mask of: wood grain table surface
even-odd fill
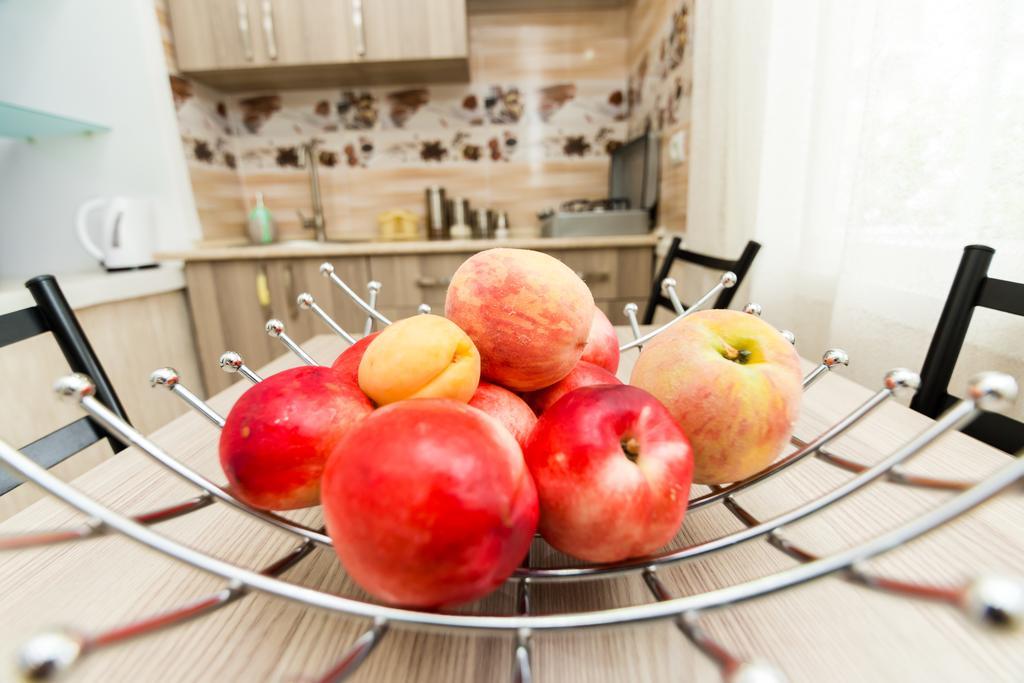
[[[1024,634],[986,631],[953,607],[875,591],[832,576],[783,592],[704,614],[701,621],[708,633],[739,656],[771,661],[793,681],[1024,681]],[[264,595],[250,594],[214,614],[83,657],[68,681],[313,681],[323,674],[367,627],[369,622],[304,607]],[[91,633],[178,606],[221,589],[223,582],[120,537],[106,536],[80,542],[0,554],[0,678],[13,677],[13,653],[32,634],[59,625]],[[536,682],[719,681],[718,670],[667,621],[643,625],[535,635],[532,647]],[[1024,497],[1017,488],[928,536],[868,563],[871,570],[891,577],[950,586],[987,572],[1020,576],[1024,565]],[[508,681],[512,670],[513,637],[394,628],[351,679],[360,682],[422,681],[447,682]],[[935,506],[951,494],[879,482],[784,530],[786,536],[818,554],[828,554],[868,539]],[[294,548],[295,538],[222,505],[216,504],[155,528],[181,542],[246,568],[260,568]],[[124,514],[141,512],[192,497],[196,491],[132,448],[75,479],[74,485]],[[689,595],[766,575],[797,564],[760,538],[658,572],[674,595]],[[852,476],[811,458],[736,497],[759,519],[768,519],[832,489]],[[534,614],[592,610],[652,601],[638,574],[569,584],[534,584],[531,595]],[[891,400],[834,444],[834,452],[870,465],[931,422]],[[1007,462],[1007,456],[960,434],[950,434],[909,462],[908,471],[977,480]],[[875,391],[843,379],[840,369],[807,390],[796,435],[809,441]],[[192,412],[154,432],[153,440],[189,466],[220,482],[216,428]],[[285,580],[345,596],[369,599],[346,576],[330,549],[320,548],[284,575]],[[0,534],[65,527],[83,519],[59,501],[46,498],[0,524]],[[718,504],[691,512],[673,545],[693,544],[739,530],[743,525]],[[513,613],[515,589],[511,584],[463,610],[468,613]],[[317,336],[304,345],[316,360],[328,364],[345,346],[337,337]],[[241,381],[209,401],[224,414],[247,385]],[[537,566],[567,561],[537,540],[533,555]],[[287,354],[261,370],[266,375],[298,363]],[[291,515],[305,524],[319,525],[319,509]],[[626,376],[637,352],[624,353],[621,375]],[[178,400],[162,390],[154,390],[152,401]],[[802,349],[804,357],[817,357],[820,350]]]

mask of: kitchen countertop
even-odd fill
[[[472,252],[498,247],[552,250],[585,249],[628,247],[654,247],[658,241],[658,236],[653,233],[646,235],[598,236],[559,238],[517,238],[502,240],[454,240],[391,242],[330,242],[322,243],[308,242],[261,245],[218,246],[200,247],[190,250],[162,252],[155,255],[161,260],[200,261],[310,257],[449,253]]]
[[[100,270],[80,273],[56,274],[57,281],[73,309],[77,310],[81,308],[179,290],[186,286],[181,263],[164,263],[156,268],[111,273]],[[34,302],[24,283],[29,277],[0,281],[0,315],[32,306]]]

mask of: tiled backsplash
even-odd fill
[[[669,160],[668,146],[671,136],[680,132],[689,140],[692,80],[693,76],[692,23],[694,0],[639,0],[632,8],[629,23],[629,135],[635,135],[649,127],[661,134],[661,174],[659,212],[659,224],[674,232],[684,232],[686,224],[686,208],[689,163],[674,164]]]
[[[606,194],[608,152],[650,123],[656,128],[677,126],[689,118],[686,25],[688,2],[641,0],[635,8],[576,12],[487,13],[470,15],[471,81],[464,84],[437,84],[402,87],[365,87],[224,95],[172,74],[180,128],[206,239],[242,238],[246,204],[258,192],[262,192],[284,235],[301,236],[296,210],[309,214],[309,191],[301,144],[317,139],[328,233],[335,238],[373,237],[378,213],[399,207],[423,214],[423,188],[436,183],[476,204],[509,211],[514,234],[533,235],[537,228],[536,212],[574,197],[600,197]],[[627,35],[626,25],[645,29],[644,36]],[[637,40],[646,41],[647,49],[636,49]]]

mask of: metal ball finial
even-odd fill
[[[228,373],[237,373],[243,364],[242,357],[237,352],[227,351],[220,356],[219,363],[222,370]]]
[[[372,292],[378,292],[382,289],[382,285],[379,281],[373,280],[369,282],[368,281],[367,286],[368,290]]]
[[[83,642],[80,636],[68,630],[61,629],[45,632],[35,636],[25,643],[19,650],[17,661],[19,671],[26,680],[53,680],[70,669],[82,653]]]
[[[675,278],[667,277],[662,280],[661,285],[661,289],[663,293],[670,287],[676,287],[678,283]]]
[[[311,294],[307,292],[303,292],[298,295],[296,300],[299,307],[304,310],[309,310],[315,302],[314,298]]]
[[[631,313],[636,313],[638,310],[638,304],[630,302],[625,305],[624,309],[624,314],[628,316]]]
[[[750,302],[745,305],[742,310],[745,313],[753,315],[757,317],[761,317],[763,310],[762,306],[758,303]]]
[[[75,373],[63,377],[57,380],[53,386],[54,391],[63,399],[69,399],[80,400],[87,396],[92,396],[95,392],[95,386],[89,377],[81,373]]]
[[[735,286],[738,279],[735,273],[728,271],[721,276],[720,281],[721,285],[725,288],[731,288]]]
[[[322,276],[327,277],[334,273],[335,269],[333,265],[329,262],[325,262],[320,265],[319,269]]]
[[[968,383],[967,393],[968,397],[974,400],[980,408],[990,411],[1005,409],[1013,403],[1017,396],[1018,386],[1013,377],[1004,373],[996,372],[982,372],[971,378]]]
[[[962,606],[969,616],[978,622],[991,627],[1010,630],[1018,629],[1024,621],[1024,580],[1003,576],[990,575],[977,578],[968,585],[963,595]]]
[[[840,365],[847,366],[849,365],[849,358],[848,353],[841,349],[835,348],[827,350],[823,355],[822,360],[823,364],[830,368]]]
[[[265,328],[266,332],[270,337],[277,338],[284,332],[284,325],[282,321],[278,319],[271,319],[266,322]]]
[[[742,663],[725,678],[728,683],[786,683],[787,679],[782,672],[770,663],[758,660],[754,660]]]
[[[884,379],[884,386],[891,391],[906,390],[915,391],[919,388],[920,382],[920,376],[914,371],[904,368],[896,368],[887,372]]]
[[[796,339],[795,335],[791,330],[783,329],[779,331],[782,336],[792,345],[796,345]]]
[[[171,367],[165,367],[153,371],[149,378],[151,387],[164,386],[169,389],[178,384],[180,378],[176,370]]]
[[[429,314],[433,311],[430,305],[425,303],[421,303],[417,310],[419,314]]]

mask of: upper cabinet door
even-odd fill
[[[467,37],[465,0],[353,0],[356,6],[356,25],[358,29],[360,14],[362,21],[362,41],[365,46],[365,55],[360,56],[369,61],[412,60],[447,58],[465,58],[467,54]]]
[[[216,69],[249,67],[255,65],[259,23],[250,0],[169,0],[169,8],[178,66],[183,71],[198,71]]]
[[[358,57],[355,24],[359,0],[250,0],[254,29],[258,34],[257,63],[266,66],[282,65],[333,64],[355,61]]]

